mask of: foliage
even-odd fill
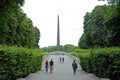
[[[84,48],[99,47],[103,47],[107,45],[106,39],[107,33],[106,28],[104,23],[106,19],[107,12],[108,6],[104,5],[105,6],[96,6],[95,8],[92,12],[92,13],[87,12],[84,18],[84,32],[79,41],[79,47]]]
[[[87,57],[88,56],[89,58],[91,49],[83,49],[75,48],[77,49],[73,50],[72,54],[78,57],[83,56]]]
[[[97,47],[105,47],[120,46],[120,26],[119,28],[120,22],[119,24],[120,18],[120,3],[119,3],[116,5],[112,6],[108,5],[100,6],[96,6],[94,10],[91,13],[89,12],[88,11],[84,17],[84,32],[80,39],[79,38],[79,42],[78,44],[80,48],[84,48],[84,49],[88,48]]]
[[[107,0],[108,2],[108,4],[113,5],[117,5],[120,1],[118,0]]]
[[[75,46],[71,44],[66,44],[65,46],[64,44],[62,51],[67,52],[72,52],[75,48]]]
[[[76,56],[77,54],[77,58],[78,56],[80,60],[80,64],[83,70],[85,70],[87,72],[93,73],[98,76],[101,77],[105,77],[109,78],[113,80],[113,78],[119,78],[119,79],[115,79],[115,80],[119,80],[120,79],[120,66],[119,68],[120,64],[120,57],[119,59],[120,55],[120,48],[114,47],[110,48],[100,48],[88,49],[82,50],[84,49],[78,49],[73,52],[73,56],[74,55]]]
[[[12,14],[13,13],[16,11],[18,11],[16,10],[20,8],[20,6],[23,6],[24,2],[24,0],[1,0],[0,7],[0,25],[2,25],[2,27],[7,26],[7,22],[10,14],[11,16]]]
[[[29,74],[29,73],[34,72],[41,69],[42,62],[42,58],[44,54],[42,51],[37,49],[37,50],[30,49],[19,47],[17,47],[13,46],[15,47],[0,46],[0,65],[1,63],[0,70],[0,80],[15,80],[20,77],[24,77]]]
[[[44,51],[47,52],[52,52],[57,50],[56,46],[49,46],[47,47],[40,48]]]
[[[120,1],[117,5],[113,6],[110,7],[109,12],[111,12],[111,14],[109,14],[109,18],[107,22],[106,23],[108,31],[107,29],[107,31],[109,34],[108,38],[109,46],[120,46],[120,12],[119,14],[120,10]]]
[[[63,46],[62,44],[60,47],[60,51],[68,52],[72,52],[75,48],[75,46],[71,44],[67,44]],[[46,52],[52,52],[57,50],[57,47],[55,46],[50,46],[46,47],[43,47],[42,50]]]
[[[3,45],[16,45],[24,47],[32,48],[36,48],[40,47],[38,45],[40,34],[39,29],[36,27],[34,27],[32,22],[26,15],[23,11],[22,12],[21,6],[23,6],[24,2],[24,0],[2,0],[0,4],[0,44]]]
[[[83,48],[86,50],[78,49],[73,52],[73,55],[75,55],[79,57],[81,62],[80,63],[82,67],[82,69],[86,71],[86,72],[90,72],[95,74],[100,77],[107,77],[111,79],[112,80],[120,80],[120,61],[119,57],[120,57],[120,22],[120,4],[119,0],[108,0],[109,5],[100,6],[96,6],[92,12],[87,12],[84,18],[84,32],[80,39],[79,40],[78,46],[81,48]],[[104,48],[105,47],[111,47],[113,48]],[[93,49],[88,49],[88,48],[92,48]],[[102,47],[102,48],[98,48],[98,47]],[[116,48],[117,45],[118,48]],[[94,49],[97,48],[99,49]],[[113,47],[114,45],[115,47]]]

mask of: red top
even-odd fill
[[[45,66],[48,66],[48,61],[46,61],[45,64]]]

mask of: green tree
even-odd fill
[[[4,2],[0,3],[0,44],[5,45],[15,45],[31,48],[37,48],[39,47],[38,44],[40,37],[40,33],[38,28],[33,26],[32,20],[26,16],[26,15],[21,8],[22,5],[23,7],[24,1],[25,0],[1,0]]]
[[[109,13],[111,14],[108,14],[108,18],[106,22],[108,35],[107,41],[108,39],[108,46],[120,46],[120,25],[119,27],[120,23],[120,1],[118,0],[110,0],[111,4],[109,9]]]
[[[67,44],[63,46],[63,49],[65,50],[61,50],[67,52],[72,52],[75,48],[75,46],[71,44]]]
[[[108,2],[108,4],[113,5],[117,5],[120,1],[118,0],[107,0]]]
[[[84,18],[84,32],[80,39],[79,40],[79,44],[78,42],[79,47],[86,48],[96,47],[100,46],[98,47],[103,47],[107,45],[107,41],[106,38],[107,36],[106,25],[104,24],[106,20],[108,11],[108,6],[104,5],[105,6],[96,6],[94,10],[90,13],[87,12]]]
[[[15,10],[16,12],[19,7],[24,5],[24,0],[1,0],[0,7],[0,25],[1,29],[4,29],[6,25],[7,26],[8,19],[10,14],[14,14],[13,13]]]

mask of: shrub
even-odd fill
[[[80,63],[82,67],[82,69],[86,71],[87,72],[93,73],[98,76],[101,77],[106,77],[111,79],[114,78],[119,78],[120,74],[120,48],[113,47],[111,48],[101,48],[93,49],[89,49],[86,51],[87,50],[83,50],[81,49],[73,52],[73,55],[78,55],[76,56],[80,58]]]
[[[38,70],[40,70],[42,62],[42,58],[44,54],[40,49],[39,52],[39,53],[34,52],[34,50],[24,48],[20,47],[17,47],[13,46],[15,47],[0,46],[0,80],[14,80],[20,77],[24,77],[30,73],[30,72],[34,72]]]

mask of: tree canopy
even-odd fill
[[[24,0],[2,0],[0,4],[0,44],[3,45],[14,45],[26,47],[30,48],[34,48],[39,47],[38,45],[40,34],[40,32],[38,28],[34,26],[31,19],[26,16],[26,15],[21,8],[21,6],[25,5],[24,4]]]
[[[78,46],[82,48],[100,47],[105,47],[116,46],[120,46],[120,22],[119,24],[120,20],[120,2],[118,0],[108,0],[108,1],[110,5],[96,6],[92,12],[87,12],[85,16],[84,17],[84,32],[80,39],[79,40]],[[112,2],[114,1],[114,5]]]
[[[74,45],[70,44],[66,44],[64,45],[60,45],[60,51],[68,52],[72,52],[76,47]],[[52,52],[57,50],[57,47],[55,46],[50,46],[46,47],[43,47],[42,50],[46,52]]]

